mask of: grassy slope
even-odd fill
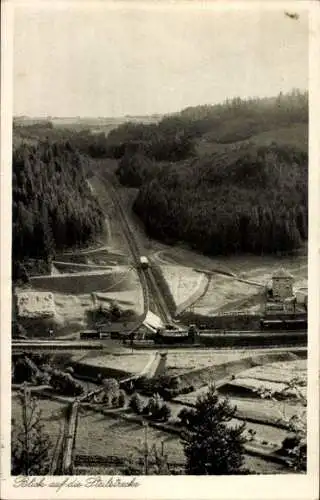
[[[251,142],[259,146],[266,146],[274,142],[281,145],[296,147],[304,151],[308,151],[308,127],[306,123],[301,123],[297,124],[295,123],[288,127],[276,128],[262,132],[256,135],[251,136],[250,139],[235,142],[227,144],[216,143],[211,136],[211,134],[204,135],[199,141],[197,145],[197,154],[201,156],[212,153],[225,151],[229,149],[238,148],[250,142]]]

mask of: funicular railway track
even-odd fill
[[[112,198],[112,201],[118,210],[118,213],[120,220],[123,232],[126,238],[129,249],[132,256],[133,262],[137,271],[140,283],[142,288],[143,298],[143,316],[142,321],[143,321],[149,309],[149,294],[147,280],[144,270],[140,266],[140,249],[138,243],[127,219],[127,217],[120,201],[119,200],[117,192],[112,183],[105,174],[103,176],[100,172],[97,176],[107,189],[110,194]]]
[[[131,253],[133,258],[134,264],[137,270],[143,293],[144,309],[144,319],[150,309],[151,303],[151,296],[153,302],[155,305],[160,318],[165,323],[169,323],[173,321],[165,301],[158,287],[152,272],[152,266],[145,269],[141,268],[140,262],[140,258],[143,253],[140,247],[139,243],[131,226],[126,213],[119,198],[118,194],[107,174],[103,174],[99,173],[98,176],[101,182],[105,185],[112,197],[112,201],[117,208],[123,230]]]

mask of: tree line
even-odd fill
[[[237,97],[215,105],[204,105],[186,108],[180,112],[163,117],[158,124],[148,124],[129,122],[123,124],[111,131],[106,139],[106,155],[121,158],[127,153],[134,154],[138,153],[156,161],[164,161],[175,162],[196,155],[196,142],[201,138],[223,144],[228,144],[238,141],[245,140],[256,134],[282,127],[290,127],[295,124],[308,123],[308,93],[297,90],[269,98],[257,98],[243,99]]]
[[[67,141],[56,142],[44,141],[34,145],[22,144],[13,151],[12,176],[12,251],[13,261],[21,261],[27,258],[38,258],[46,260],[53,256],[56,251],[69,247],[86,244],[94,239],[103,229],[104,219],[103,213],[97,201],[91,192],[86,180],[87,174],[87,160]]]

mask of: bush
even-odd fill
[[[133,381],[131,380],[128,382],[122,383],[121,386],[125,392],[125,393],[129,395],[133,395],[135,393],[136,387]]]
[[[111,405],[113,408],[117,408],[119,405],[119,399],[118,395],[114,395],[113,397],[112,395],[111,401]]]
[[[178,415],[178,418],[180,419],[182,427],[187,427],[190,423],[195,412],[193,409],[184,407],[185,408],[182,408]]]
[[[174,377],[176,378],[172,378],[172,385],[173,383],[172,387],[174,388],[178,388],[180,387],[182,382],[180,377]]]
[[[134,393],[131,398],[129,402],[129,406],[133,411],[139,415],[142,413],[143,409],[143,401],[139,394],[135,393]]]
[[[40,372],[35,376],[35,380],[36,384],[43,385],[49,385],[50,383],[51,377],[49,373],[45,372]]]
[[[80,384],[68,373],[57,370],[54,370],[51,376],[50,383],[54,390],[64,395],[71,396],[76,396],[82,394],[84,390],[81,384]]]
[[[104,400],[108,406],[112,406],[113,407],[118,404],[115,402],[118,397],[119,393],[119,384],[117,380],[113,378],[107,378],[109,379],[104,379],[102,380],[102,384],[104,389],[104,393],[105,395]]]
[[[163,405],[160,409],[158,413],[158,416],[161,420],[168,421],[171,415],[171,411],[170,407],[166,404],[163,404]]]
[[[194,391],[194,387],[195,386],[191,385],[190,386],[180,387],[169,389],[163,389],[160,393],[163,397],[164,399],[169,400],[170,400],[176,397],[181,394],[186,394]]]
[[[118,399],[118,403],[119,407],[123,408],[125,406],[126,400],[126,396],[124,391],[120,389]]]
[[[300,440],[298,436],[293,434],[286,437],[282,442],[282,447],[281,449],[286,452],[287,452],[293,449],[299,445],[300,444]]]
[[[153,418],[158,418],[158,416],[162,403],[159,395],[157,394],[150,398],[145,408],[146,414],[152,417]]]

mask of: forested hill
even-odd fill
[[[113,152],[121,157],[118,170],[119,180],[126,185],[139,187],[139,192],[133,208],[144,223],[146,230],[151,236],[170,243],[186,242],[194,248],[209,254],[221,254],[242,252],[265,253],[298,249],[307,237],[308,213],[308,159],[307,146],[308,124],[308,94],[295,91],[290,94],[266,99],[253,99],[246,101],[235,99],[216,106],[199,106],[165,118],[156,126],[123,125],[109,134],[108,140],[113,146]]]
[[[146,125],[128,122],[111,131],[107,139],[107,147],[108,153],[120,157],[124,155],[126,151],[141,153],[157,161],[178,161],[194,154],[198,155],[202,153],[202,144],[207,143],[214,145],[230,144],[250,139],[260,134],[270,133],[270,138],[281,142],[283,137],[278,137],[277,130],[281,130],[279,135],[284,136],[284,142],[292,144],[289,131],[293,129],[294,140],[298,139],[298,146],[307,149],[307,144],[305,132],[308,124],[308,96],[306,92],[294,91],[289,94],[281,94],[276,97],[260,99],[259,98],[244,100],[238,98],[227,100],[222,104],[191,107],[179,112],[165,117],[157,124]]]
[[[57,250],[79,244],[87,243],[95,238],[101,231],[103,227],[103,214],[86,181],[86,159],[67,142],[56,142],[52,143],[45,141],[36,145],[22,144],[13,151],[12,179],[13,209],[13,229],[12,252],[14,262],[23,260],[29,257],[49,259]]]
[[[307,157],[306,153],[293,149],[275,146],[269,147],[260,147],[249,145],[243,149],[232,152],[214,154],[206,158],[197,159],[185,164],[178,164],[161,170],[148,182],[142,185],[133,208],[143,221],[147,232],[153,237],[171,243],[186,241],[194,248],[210,254],[224,254],[241,252],[264,253],[296,250],[307,237]]]

